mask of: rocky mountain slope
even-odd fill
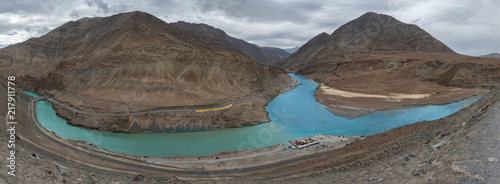
[[[269,89],[278,88],[288,83],[288,77],[282,70],[264,66],[241,54],[235,49],[219,41],[196,35],[168,24],[153,16],[142,12],[132,12],[107,17],[85,18],[67,23],[38,38],[32,38],[22,43],[10,46],[0,50],[0,72],[5,75],[17,75],[19,84],[24,89],[47,95],[53,95],[55,99],[87,111],[106,112],[119,112],[142,111],[167,107],[206,106],[220,105],[246,96],[258,94]],[[267,114],[263,107],[272,96],[260,97],[254,101],[259,101],[246,107],[249,111],[244,119],[241,115],[241,106],[228,111],[229,116],[221,115],[226,120],[212,123],[214,127],[240,126],[240,124],[261,122],[267,120]],[[169,124],[161,120],[151,120],[139,126],[148,128],[153,122]],[[129,128],[131,119],[127,119],[128,123],[123,124],[124,131]],[[102,126],[97,119],[91,127]],[[98,128],[107,129],[115,123],[111,122],[109,126]]]
[[[338,115],[352,117],[382,109],[411,105],[448,103],[472,95],[482,93],[500,83],[500,69],[499,60],[493,59],[471,57],[458,54],[417,26],[403,23],[390,16],[369,12],[341,26],[331,34],[321,33],[306,43],[295,53],[275,65],[288,71],[307,76],[321,83],[316,94],[317,100],[328,105],[330,110]]]
[[[236,51],[253,59],[265,65],[271,66],[275,64],[279,59],[283,58],[283,57],[270,50],[247,42],[243,40],[232,37],[228,35],[223,31],[217,28],[204,24],[198,24],[190,23],[182,21],[176,22],[170,24],[182,29],[187,30],[194,34],[206,36],[225,44],[236,49]],[[276,50],[280,48],[275,48],[272,50]]]
[[[377,51],[416,51],[442,53],[453,53],[455,52],[441,42],[417,26],[403,23],[390,16],[369,12],[358,18],[343,25],[336,29],[332,34],[322,33],[318,35],[309,41],[296,52],[286,59],[278,64],[278,66],[291,69],[299,69],[298,64],[305,64],[333,57],[336,58],[369,53]]]

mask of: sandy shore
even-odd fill
[[[394,86],[384,86],[378,87],[383,89],[373,91],[373,88],[359,87],[361,86],[342,87],[337,84],[333,86],[329,86],[325,84],[320,84],[315,94],[316,99],[321,103],[326,105],[328,110],[334,114],[341,117],[354,118],[364,115],[383,110],[425,105],[443,105],[459,101],[469,97],[486,93],[489,90],[483,89],[470,89],[447,87],[434,88],[431,90],[419,90],[415,93],[402,93],[390,89]],[[422,85],[418,81],[416,85]]]
[[[387,95],[378,95],[370,94],[358,93],[346,91],[339,90],[323,85],[319,86],[323,92],[324,93],[328,95],[334,95],[343,97],[348,98],[364,97],[367,98],[381,98],[386,100],[387,101],[400,101],[406,99],[419,99],[428,98],[432,95],[430,93],[422,94],[412,94],[394,93],[390,93]],[[460,88],[458,88],[453,90],[453,91],[460,90]]]

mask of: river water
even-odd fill
[[[50,103],[43,101],[37,102],[36,111],[39,121],[47,130],[52,131],[63,138],[86,141],[92,144],[98,145],[108,150],[121,153],[145,156],[165,157],[178,155],[187,156],[196,156],[213,154],[222,151],[260,148],[281,143],[303,137],[319,134],[325,134],[351,136],[360,135],[372,135],[415,122],[439,119],[449,115],[477,101],[480,97],[472,97],[458,102],[440,106],[432,105],[384,111],[362,116],[354,119],[338,117],[327,111],[325,106],[317,102],[313,95],[318,84],[311,79],[293,74],[288,74],[297,79],[302,84],[293,90],[279,96],[270,102],[266,108],[272,121],[268,123],[248,127],[198,132],[174,133],[159,133],[131,134],[107,132],[87,129],[68,125],[67,121],[57,116]],[[39,95],[29,92],[25,92],[33,97]]]

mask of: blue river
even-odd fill
[[[116,133],[87,129],[68,125],[67,121],[57,116],[50,103],[43,101],[36,102],[36,111],[39,121],[46,129],[55,133],[62,138],[86,141],[111,151],[128,154],[146,156],[166,157],[179,155],[184,156],[197,156],[213,154],[224,151],[260,148],[277,144],[303,137],[319,134],[325,134],[349,136],[364,135],[372,135],[412,123],[422,121],[439,119],[454,113],[463,108],[469,106],[481,97],[471,97],[458,102],[440,106],[432,105],[383,111],[351,119],[336,116],[329,112],[324,105],[317,102],[313,95],[318,84],[311,79],[293,74],[288,74],[299,80],[302,85],[284,94],[280,95],[270,102],[266,108],[272,121],[255,126],[198,132],[172,133],[154,133],[134,134]],[[39,95],[29,92],[25,92],[33,97]]]

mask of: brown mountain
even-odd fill
[[[305,65],[310,62],[315,62],[320,60],[333,57],[345,57],[349,55],[355,55],[380,51],[401,51],[405,52],[412,51],[417,51],[439,53],[455,53],[444,44],[417,26],[403,23],[390,16],[371,12],[368,12],[356,19],[341,26],[331,34],[323,33],[313,38],[288,58],[276,65],[278,66],[294,70],[299,69],[298,64]]]
[[[304,66],[310,62],[311,61],[315,60],[314,58],[317,54],[319,52],[327,45],[331,42],[330,37],[331,36],[326,33],[321,33],[313,38],[288,57],[284,59],[277,63],[276,64],[275,66],[289,70],[293,71],[302,66]]]
[[[198,114],[190,115],[175,115],[174,120],[166,121],[167,117],[157,115],[153,118],[149,116],[123,118],[119,120],[111,118],[100,123],[70,120],[70,123],[107,130],[128,131],[134,122],[144,130],[154,126],[156,131],[177,126],[188,129],[201,126],[211,128],[232,127],[244,124],[266,121],[268,116],[263,107],[272,97],[263,93],[276,94],[279,87],[288,84],[288,78],[282,70],[264,66],[241,54],[226,44],[210,38],[196,35],[168,24],[149,14],[141,12],[132,12],[101,18],[85,18],[67,23],[38,38],[32,38],[22,43],[10,46],[0,50],[0,69],[3,75],[16,75],[19,79],[18,83],[24,89],[47,95],[54,95],[55,99],[87,111],[110,112],[144,111],[169,107],[214,106],[230,103],[231,101],[253,95],[258,96],[221,114],[207,117]],[[198,119],[203,118],[207,123],[200,125]],[[198,123],[198,125],[190,125],[186,127],[186,123]],[[80,119],[92,119],[90,116]]]
[[[289,71],[312,78],[321,83],[316,93],[317,100],[328,105],[328,109],[338,115],[353,117],[379,109],[384,109],[410,105],[433,104],[447,103],[473,95],[481,93],[500,83],[500,66],[497,60],[491,59],[470,57],[458,54],[417,26],[403,23],[390,16],[369,12],[341,26],[331,34],[321,33],[306,43],[296,52],[275,65]]]
[[[238,52],[251,58],[267,66],[271,66],[278,62],[282,57],[278,55],[273,52],[261,47],[254,44],[249,43],[243,40],[232,37],[228,35],[223,31],[217,28],[204,24],[198,24],[190,23],[182,21],[176,22],[170,24],[182,29],[187,30],[193,33],[193,34],[206,36],[232,47]]]
[[[493,58],[500,58],[500,54],[498,53],[491,53],[489,54],[480,56],[480,57]]]

